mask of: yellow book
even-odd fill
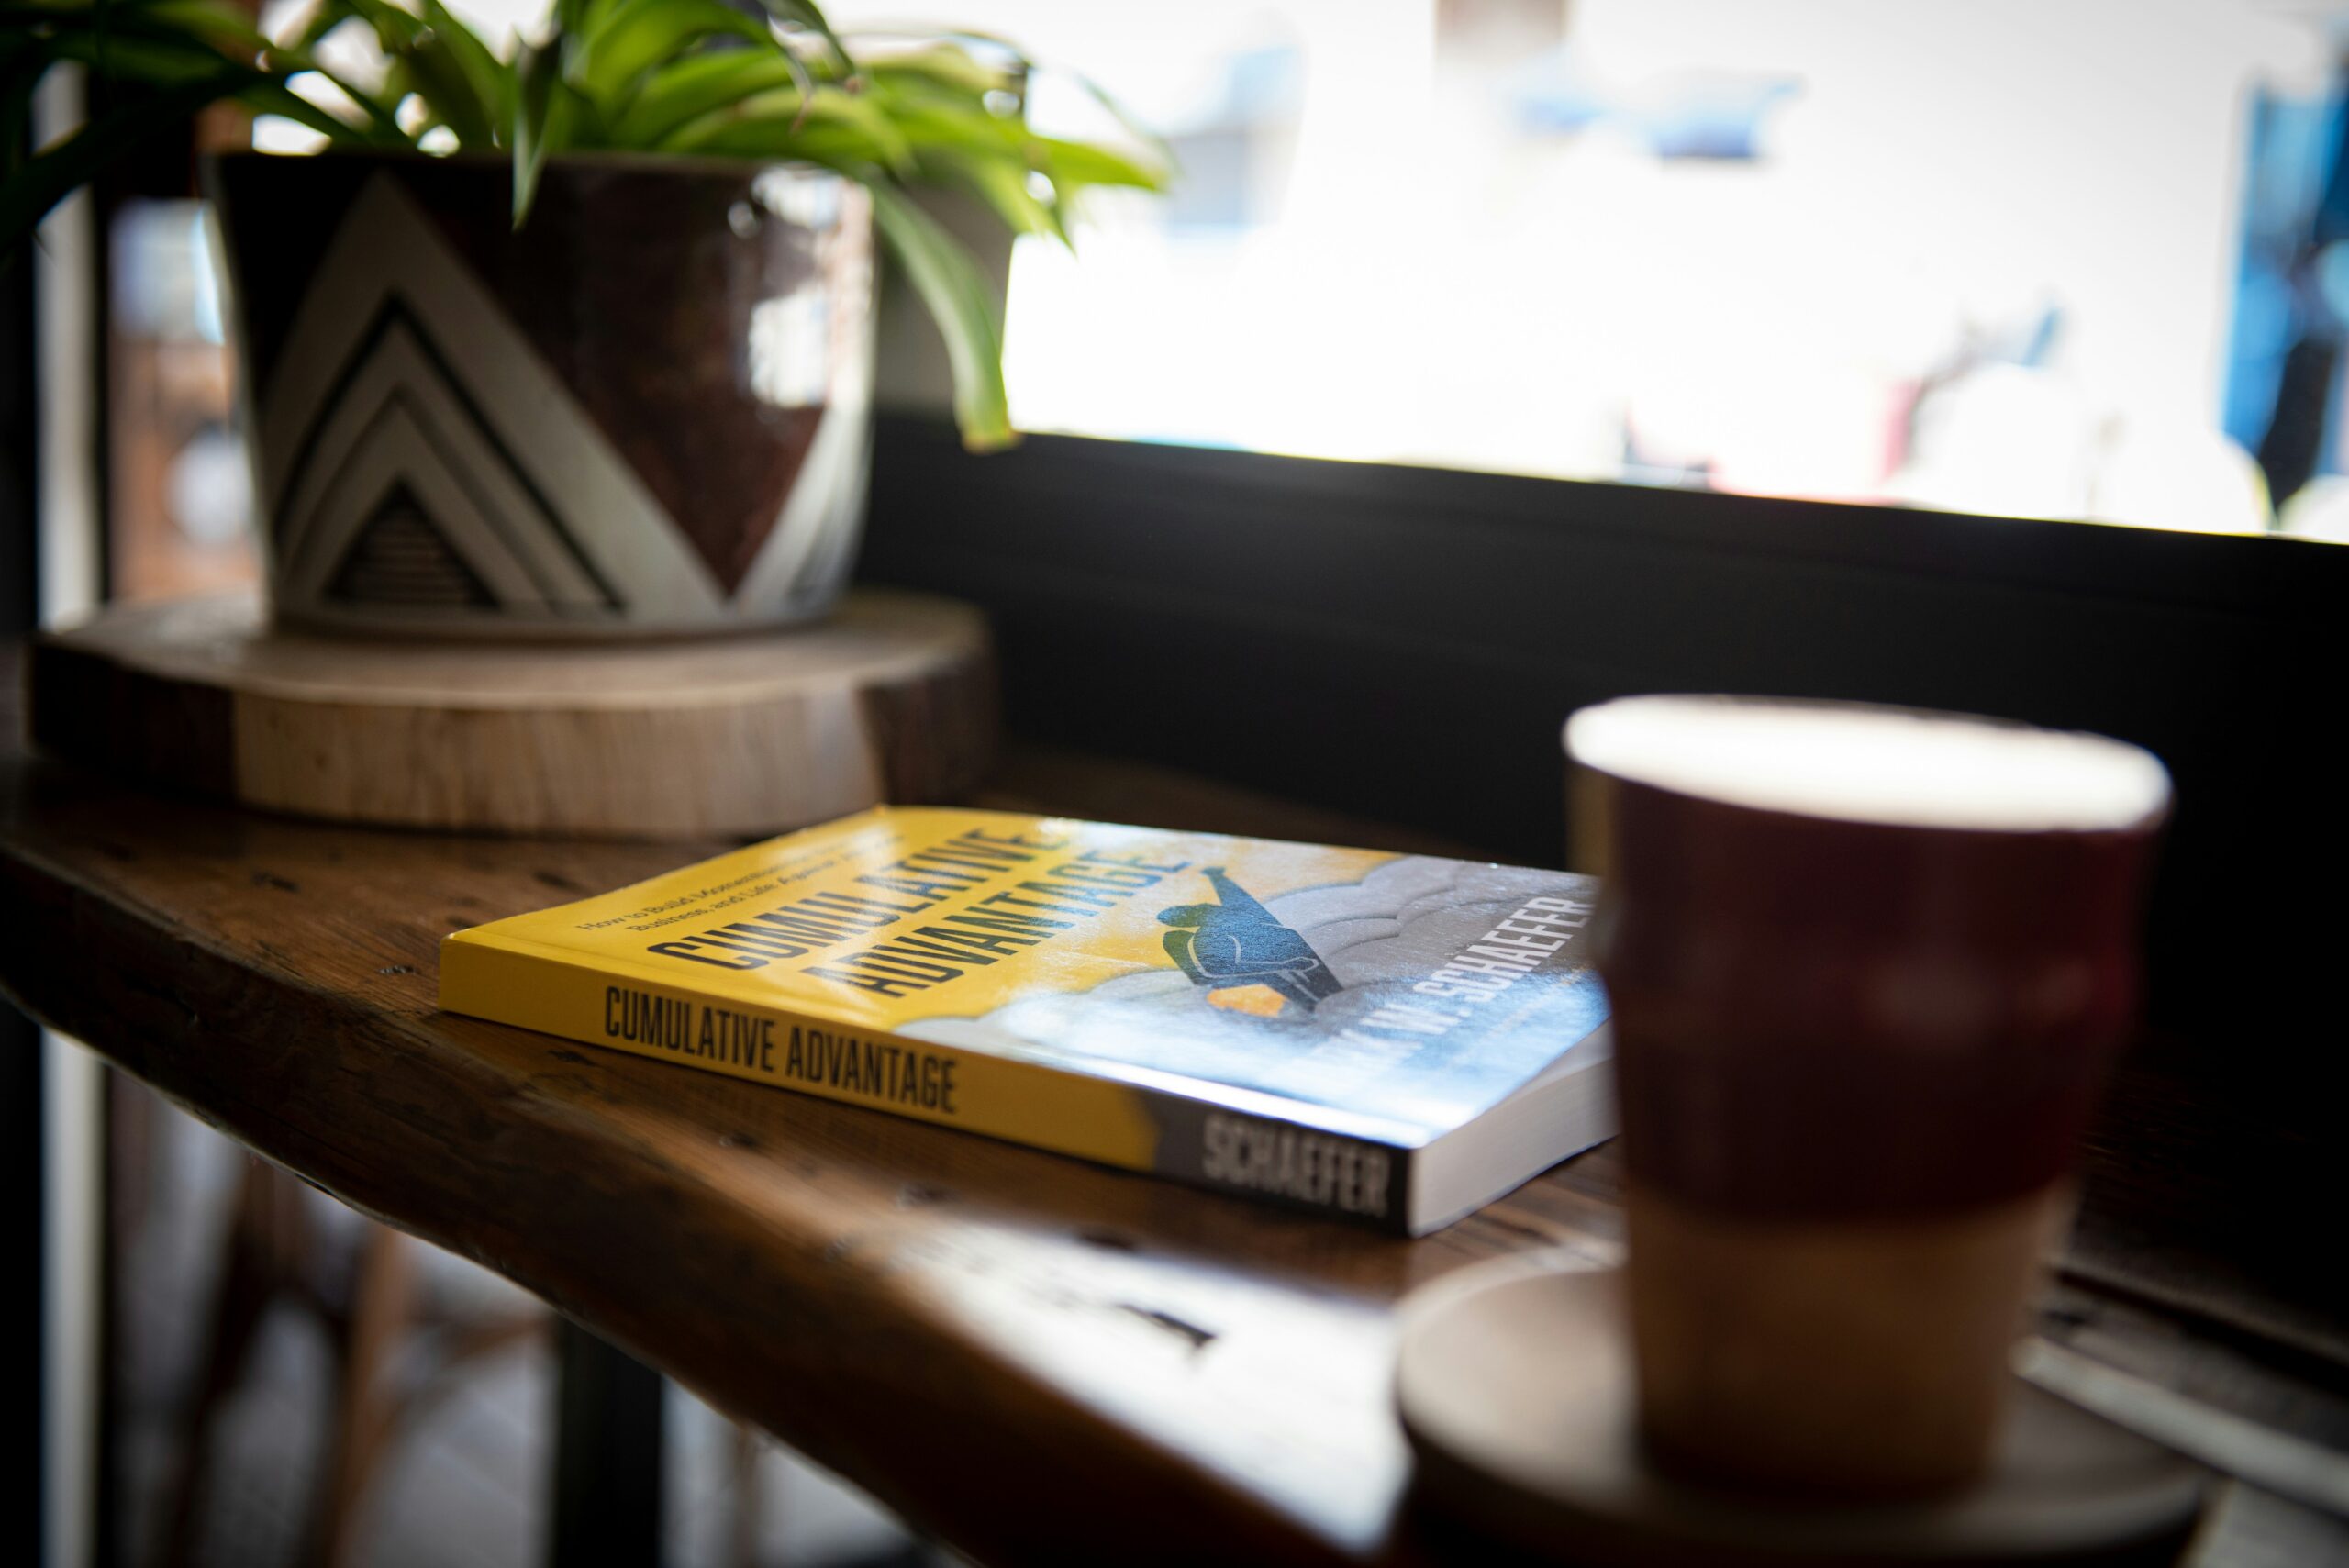
[[[627,888],[451,934],[442,943],[440,1003],[448,1009],[1148,1173],[1423,1234],[1612,1132],[1604,995],[1586,954],[1597,884],[1564,873],[974,810],[883,807],[725,854]]]

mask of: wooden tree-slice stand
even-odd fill
[[[1478,1264],[1426,1287],[1407,1302],[1397,1373],[1397,1403],[1418,1458],[1415,1484],[1429,1501],[1531,1553],[1598,1568],[1726,1568],[1730,1564],[1955,1568],[1959,1565],[2172,1563],[2191,1534],[2201,1508],[2205,1474],[2183,1458],[2018,1381],[1988,1474],[1971,1489],[1946,1498],[1901,1504],[1835,1505],[1736,1494],[1688,1482],[1657,1468],[1642,1446],[1619,1274],[1570,1254],[1534,1254]]]
[[[975,609],[936,597],[867,590],[852,595],[820,626],[705,640],[533,646],[344,639],[273,628],[253,596],[239,595],[115,608],[79,628],[36,639],[26,673],[34,741],[70,760],[269,809],[346,821],[426,828],[638,838],[753,835],[787,830],[882,802],[952,799],[976,785],[989,762],[996,727],[994,674],[985,625]]]

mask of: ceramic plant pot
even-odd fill
[[[873,255],[869,199],[857,184],[809,166],[611,156],[551,161],[526,226],[512,227],[510,170],[501,160],[336,154],[300,158],[235,153],[208,169],[226,250],[256,501],[274,613],[284,622],[373,633],[612,638],[770,628],[821,616],[843,587],[862,522],[871,428]]]

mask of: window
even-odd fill
[[[2333,70],[2321,7],[1916,0],[1897,7],[1796,0],[1212,0],[1156,13],[1078,0],[966,0],[955,15],[1085,68],[1171,139],[1188,175],[1172,200],[1101,201],[1076,259],[1024,240],[1013,266],[1008,339],[1015,415],[1030,428],[1353,459],[2232,532],[2275,528],[2271,475],[2288,528],[2345,531],[2332,452],[2340,355],[2301,367],[2277,409],[2304,282],[2252,285],[2295,265],[2340,137]],[[1099,129],[1097,106],[1049,72],[1036,89],[1035,114]],[[2310,462],[2266,449],[2271,423],[2316,424]],[[841,0],[843,26],[899,15],[882,0]]]

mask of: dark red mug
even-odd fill
[[[1578,858],[1604,878],[1598,957],[1614,1007],[1630,1249],[1629,1293],[1643,1430],[1653,1451],[1678,1468],[1720,1479],[1848,1494],[1927,1493],[1963,1485],[1987,1463],[2009,1380],[2008,1358],[2043,1258],[2070,1219],[2073,1157],[2138,1005],[2138,908],[2169,785],[2155,759],[2122,742],[1964,717],[1855,705],[1656,695],[1578,712],[1567,725]]]

